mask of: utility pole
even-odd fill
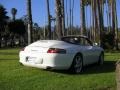
[[[58,39],[59,39],[63,36],[62,29],[62,15],[61,4],[61,0],[55,0],[56,6],[56,27]]]
[[[47,5],[47,9],[48,19],[48,33],[49,35],[48,36],[50,40],[51,38],[51,17],[49,7],[49,0],[46,0]]]

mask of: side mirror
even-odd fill
[[[93,46],[98,46],[98,43],[93,43]]]

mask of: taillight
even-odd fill
[[[65,49],[53,48],[49,48],[47,52],[48,53],[57,53],[62,54],[66,54],[66,50]]]
[[[23,48],[19,51],[24,51],[26,49],[24,48]]]

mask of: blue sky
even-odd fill
[[[32,10],[33,18],[33,22],[37,22],[39,25],[39,26],[43,26],[43,25],[47,24],[47,17],[46,4],[46,0],[32,0]],[[8,15],[9,16],[11,17],[11,8],[16,8],[18,12],[17,13],[16,19],[17,18],[19,18],[23,16],[24,15],[26,15],[26,0],[0,0],[0,4],[1,4],[7,9]],[[74,12],[74,25],[76,26],[78,25],[79,27],[80,23],[80,11],[79,0],[73,0],[75,1]],[[52,16],[55,16],[55,9],[54,5],[55,7],[55,3],[54,1],[56,0],[50,0],[50,11]],[[117,8],[118,14],[117,12],[118,16],[118,22],[120,28],[120,9],[119,11],[120,5],[120,0],[117,0]],[[90,16],[90,13],[88,9],[87,12],[86,10],[88,16],[87,19],[89,19]],[[105,26],[107,23],[106,16],[104,18],[105,22]],[[69,0],[67,0],[68,2],[69,4]],[[89,21],[91,20],[89,20],[87,20]],[[66,3],[65,4],[66,6]]]

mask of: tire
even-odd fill
[[[72,73],[74,73],[78,74],[82,72],[83,66],[83,62],[82,55],[80,54],[78,54],[74,57],[72,65],[70,71],[71,69]]]
[[[24,65],[20,62],[18,63],[22,66]]]
[[[99,65],[103,65],[104,61],[104,53],[101,53],[99,57],[98,64]]]

